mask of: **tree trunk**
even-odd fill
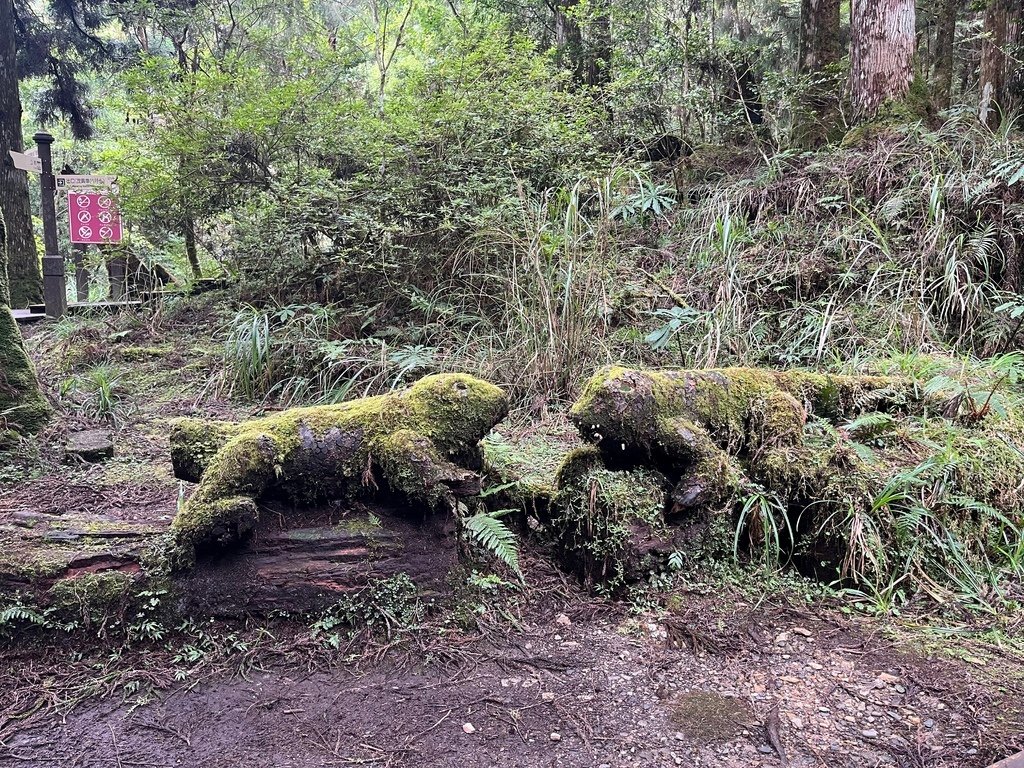
[[[851,73],[850,82],[854,115],[857,120],[871,120],[885,103],[903,101],[909,93],[913,78],[912,62],[915,50],[915,0],[853,0],[852,7]]]
[[[2,214],[0,216],[0,438],[9,430],[24,433],[35,432],[44,424],[49,414],[49,407],[39,390],[33,367],[25,351],[20,331],[10,310],[6,272],[6,237]]]
[[[795,140],[798,145],[808,147],[819,146],[827,141],[829,135],[838,121],[838,85],[827,75],[827,69],[840,59],[840,0],[802,0],[798,66],[800,73],[809,77],[810,81],[803,112],[799,117],[795,132]]]
[[[801,0],[801,27],[799,57],[799,70],[803,73],[819,72],[840,59],[840,4],[839,0]]]
[[[9,154],[10,150],[21,152],[24,148],[21,121],[22,113],[16,68],[15,24],[13,0],[0,0],[0,214],[6,222],[7,234],[7,254],[6,275],[10,278],[8,283],[10,307],[23,307],[42,301],[42,280],[40,263],[33,234],[27,172],[15,169]]]
[[[942,0],[938,10],[938,23],[933,71],[933,102],[938,109],[946,109],[950,106],[953,76],[955,35],[957,21],[963,0]]]
[[[595,4],[596,9],[592,27],[593,32],[586,63],[587,73],[587,84],[596,87],[603,87],[609,84],[611,80],[611,72],[613,47],[611,29],[610,9],[606,0],[600,0]]]
[[[1020,46],[1024,43],[1024,30],[1020,0],[991,0],[985,12],[984,26],[985,34],[982,42],[979,84],[980,90],[979,120],[993,130],[997,128],[1005,118],[1012,117],[1019,109],[1024,97],[1024,67],[1019,63],[1021,54]]]
[[[202,277],[202,272],[200,263],[197,254],[195,232],[195,221],[191,217],[185,220],[184,232],[186,256],[194,279],[199,281]]]
[[[582,30],[578,22],[572,14],[572,10],[578,5],[578,0],[558,0],[555,5],[555,40],[558,63],[572,73],[575,82],[581,83],[586,81],[586,70],[583,59],[583,43]]]

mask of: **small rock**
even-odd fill
[[[934,720],[929,718],[929,719],[924,720],[923,724],[925,728],[929,729],[933,728],[935,724]]]
[[[808,666],[813,670],[820,671],[824,669],[823,665],[819,663],[815,662],[809,662]]]
[[[463,731],[467,734],[471,734],[476,731],[475,727],[471,723],[467,722],[462,725]]]
[[[796,634],[801,635],[805,637],[809,637],[813,634],[810,631],[802,627],[794,627],[791,631]]]
[[[99,462],[112,457],[114,453],[114,447],[109,432],[102,430],[88,430],[69,434],[65,450],[67,457],[76,457],[86,462],[93,463]]]
[[[571,625],[572,623],[571,619],[564,613],[559,613],[555,619],[555,623],[561,626],[567,627]]]
[[[890,684],[898,682],[899,678],[897,676],[887,673],[882,673],[878,675],[878,679],[885,683]]]
[[[552,742],[557,742],[561,740],[561,734],[557,732],[552,732],[549,737]]]
[[[774,752],[773,748],[768,745],[762,745],[758,747],[758,751],[763,754],[773,754]]]
[[[877,738],[878,734],[877,730],[873,729],[865,729],[860,734],[866,738],[872,738],[870,739]]]
[[[789,636],[787,632],[780,632],[776,637],[774,641],[776,645],[783,645],[787,643],[789,639]]]
[[[546,702],[550,702],[555,700],[555,693],[551,692],[543,692],[542,695],[542,700]]]

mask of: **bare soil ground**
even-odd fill
[[[721,580],[689,585],[638,612],[581,593],[539,555],[530,555],[526,593],[482,615],[478,631],[456,631],[438,614],[429,628],[388,641],[361,641],[334,651],[311,639],[307,624],[293,620],[242,625],[219,623],[165,641],[122,647],[76,647],[71,639],[51,635],[42,645],[0,649],[0,766],[432,766],[793,766],[981,767],[1024,747],[1024,655],[1002,635],[978,637],[977,628],[958,623],[894,621],[846,615],[839,604],[804,602],[791,593],[758,596]],[[130,332],[110,326],[122,346],[106,347],[102,332],[92,343],[126,372],[128,392],[115,426],[116,457],[102,465],[65,464],[60,448],[65,430],[96,423],[67,405],[24,467],[0,482],[0,540],[6,560],[37,557],[47,547],[72,547],[91,534],[83,526],[166,526],[175,508],[179,488],[168,470],[164,418],[185,413],[240,417],[242,410],[212,395],[193,347],[202,335],[202,320],[172,335],[139,325]],[[52,361],[40,356],[40,368],[55,398],[62,375]],[[48,341],[36,353],[50,356],[55,347]],[[161,349],[144,347],[161,337]]]
[[[938,657],[869,621],[840,618],[830,610],[751,603],[734,591],[719,595],[679,594],[675,611],[640,618],[577,594],[523,607],[524,624],[483,625],[480,632],[331,653],[294,647],[286,654],[247,655],[247,664],[220,667],[216,675],[197,667],[172,684],[168,668],[159,687],[141,699],[130,679],[157,681],[168,656],[132,650],[119,659],[123,686],[73,706],[43,707],[24,721],[0,720],[0,766],[321,766],[325,765],[450,766],[884,766],[985,766],[1023,746],[1021,660],[977,650]],[[0,695],[42,699],[89,668],[47,678],[65,662],[54,651],[37,657],[7,655],[11,670],[0,679]]]

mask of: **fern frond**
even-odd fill
[[[480,512],[464,520],[464,529],[472,539],[521,577],[522,573],[519,561],[518,541],[516,536],[504,522],[491,514],[484,512]]]
[[[888,414],[877,412],[869,412],[861,415],[843,426],[845,431],[858,439],[869,439],[877,437],[890,431],[896,423],[893,417]]]

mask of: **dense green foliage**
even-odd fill
[[[568,406],[600,365],[810,368],[845,374],[898,373],[947,407],[927,413],[861,409],[846,423],[808,421],[807,443],[849,459],[845,490],[820,487],[817,499],[800,496],[780,471],[722,491],[732,553],[773,566],[795,550],[796,507],[818,510],[815,532],[845,548],[841,577],[892,587],[886,600],[932,581],[959,595],[947,568],[960,556],[988,587],[976,602],[990,611],[1005,579],[1020,578],[1020,519],[1009,477],[1019,464],[1020,342],[1024,316],[1024,143],[1007,100],[996,124],[977,121],[981,9],[952,8],[957,74],[940,87],[939,8],[919,2],[919,50],[909,97],[855,126],[844,86],[851,64],[846,55],[813,72],[796,62],[799,10],[793,2],[726,2],[680,7],[666,1],[523,4],[370,0],[350,6],[316,2],[269,7],[245,1],[191,7],[160,3],[109,8],[103,38],[132,56],[105,59],[91,80],[97,140],[59,144],[57,162],[119,175],[132,252],[143,264],[163,266],[185,284],[201,274],[226,278],[228,306],[214,316],[222,346],[210,375],[211,394],[271,405],[329,404],[394,391],[429,373],[465,371],[501,386],[524,421]],[[616,583],[648,565],[616,563],[627,521],[659,530],[664,490],[642,470],[590,467],[588,499],[564,497],[560,545],[582,541],[587,574],[612,574]],[[117,371],[100,367],[71,379],[65,394],[93,416],[113,420],[118,411]],[[464,532],[515,572],[521,567],[504,513],[480,511],[464,520]],[[45,102],[43,81],[25,79],[26,100]],[[828,123],[812,142],[807,124]],[[639,494],[643,515],[626,508]]]

